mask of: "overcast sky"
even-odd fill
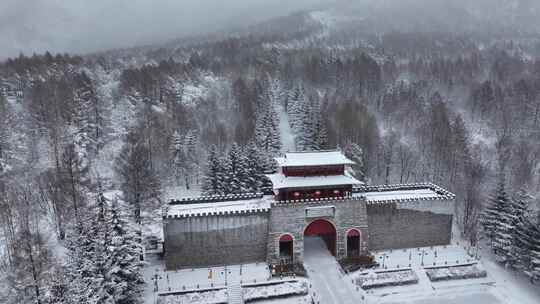
[[[15,56],[20,52],[27,54],[46,51],[86,53],[109,48],[126,47],[164,41],[188,35],[218,30],[233,25],[247,24],[276,16],[285,15],[297,10],[335,1],[338,0],[0,0],[0,58]]]

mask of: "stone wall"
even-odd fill
[[[366,206],[365,201],[358,199],[350,199],[342,200],[319,202],[306,202],[282,203],[273,205],[270,212],[268,243],[268,263],[277,263],[279,260],[279,238],[284,234],[291,234],[293,238],[294,262],[298,263],[302,263],[303,259],[303,234],[306,227],[313,221],[319,219],[325,219],[332,223],[336,228],[336,249],[337,257],[341,258],[346,256],[346,235],[350,228],[355,228],[360,230],[364,238],[368,236]],[[333,208],[334,211],[332,215],[327,214],[319,216],[311,216],[305,210],[310,208],[319,208],[323,210]]]
[[[266,261],[268,227],[268,211],[259,213],[213,216],[203,216],[168,219],[164,219],[164,245],[166,265],[167,269],[176,269],[192,267],[201,267]]]
[[[367,210],[370,235],[369,242],[370,250],[394,249],[443,245],[449,244],[451,239],[452,219],[452,215],[411,209],[397,208],[395,204],[385,204],[383,205],[368,205]]]

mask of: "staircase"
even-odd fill
[[[228,304],[244,304],[242,288],[240,284],[241,283],[233,283],[228,285],[227,289],[228,299]]]

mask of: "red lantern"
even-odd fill
[[[321,191],[317,190],[316,192],[315,190],[315,194],[316,196],[320,196],[321,195]]]
[[[340,190],[337,190],[337,189],[332,192],[337,195],[340,194]]]
[[[300,192],[294,192],[293,195],[295,197],[299,197],[300,196]]]

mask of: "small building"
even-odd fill
[[[339,151],[289,153],[275,159],[279,167],[277,173],[268,176],[272,182],[274,195],[250,194],[189,198],[171,201],[165,211],[163,222],[164,236],[164,255],[168,269],[235,264],[266,261],[271,264],[289,264],[302,263],[304,254],[304,237],[317,236],[324,240],[330,252],[339,259],[364,255],[371,250],[391,249],[450,244],[453,213],[454,195],[441,187],[428,183],[370,186],[365,185],[348,174],[347,167],[354,164]]]
[[[355,163],[348,159],[340,152],[335,150],[329,152],[313,152],[287,153],[282,157],[275,158],[278,165],[278,172],[275,174],[267,175],[272,183],[276,200],[284,201],[285,200],[316,199],[321,198],[350,196],[352,192],[353,187],[364,184],[345,173],[345,167]]]

